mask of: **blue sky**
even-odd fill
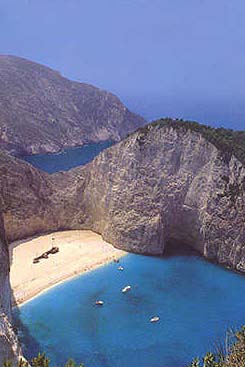
[[[180,117],[196,120],[217,126],[221,125],[245,130],[245,0],[77,0],[0,0],[0,53],[22,56],[52,67],[71,79],[88,82],[117,94],[132,110],[140,113],[150,120],[164,116]]]

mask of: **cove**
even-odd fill
[[[214,346],[224,341],[226,330],[230,328],[236,329],[245,323],[245,277],[207,262],[199,256],[182,254],[160,258],[148,257],[130,254],[119,260],[124,267],[123,273],[117,270],[118,264],[113,263],[59,285],[15,310],[15,319],[25,356],[30,358],[39,351],[45,351],[55,367],[62,366],[70,356],[78,362],[83,362],[86,367],[126,367],[130,366],[153,367],[186,367],[194,356],[201,356],[208,350],[216,351]],[[123,294],[120,289],[129,283],[132,287],[131,293]],[[148,320],[155,315],[160,316],[160,322],[152,325]],[[105,303],[103,307],[96,307],[94,301],[101,298]]]
[[[195,356],[201,356],[209,350],[214,352],[216,345],[224,342],[227,329],[238,329],[245,323],[245,277],[208,262],[195,254],[184,251],[181,254],[179,250],[162,258],[148,257],[130,254],[119,260],[125,269],[121,272],[117,270],[118,264],[112,263],[89,273],[87,273],[55,287],[14,311],[14,317],[25,356],[30,358],[43,350],[52,361],[52,367],[62,367],[69,357],[83,363],[88,367],[183,367],[188,365]],[[27,161],[49,173],[65,170],[89,162],[102,150],[110,146],[112,142],[104,142],[66,150],[58,154],[50,154],[22,157]],[[133,287],[130,293],[122,294],[121,289],[129,284]],[[160,316],[160,322],[155,324],[149,322],[150,318],[156,315]],[[100,309],[94,304],[97,299],[102,299],[106,303]]]
[[[26,155],[21,156],[21,160],[22,159],[30,163],[36,167],[48,173],[54,173],[60,171],[66,171],[70,169],[81,165],[85,165],[97,156],[100,152],[114,144],[112,141],[104,141],[99,143],[92,143],[88,144],[78,147],[65,149],[61,152],[55,154],[49,153],[51,154]]]

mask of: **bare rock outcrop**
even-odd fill
[[[4,229],[3,224],[2,217],[0,214],[0,366],[3,366],[3,362],[6,360],[11,360],[15,365],[20,355],[20,350],[18,342],[11,323],[12,319],[11,312],[11,293],[9,281],[9,259],[7,245],[5,240]]]
[[[118,141],[123,137],[145,123],[144,119],[130,112],[115,95],[88,84],[71,81],[63,77],[57,72],[47,67],[19,57],[0,55],[0,148],[20,154],[33,154],[49,152],[56,152],[66,147],[77,146],[89,142],[95,142],[107,140]]]
[[[151,124],[141,129],[119,143],[104,151],[89,164],[72,170],[51,175],[45,174],[25,163],[4,154],[0,155],[0,173],[3,168],[6,174],[0,176],[2,190],[4,217],[8,240],[26,237],[34,234],[51,230],[88,228],[102,234],[104,238],[115,246],[130,251],[147,254],[162,255],[167,247],[174,243],[190,245],[207,258],[245,273],[245,171],[244,164],[234,153],[225,151],[201,133],[192,129],[164,122],[157,124]]]
[[[187,244],[199,251],[202,255],[209,259],[241,271],[245,271],[245,167],[233,154],[227,160],[227,156],[200,134],[188,129],[179,130],[167,125],[162,127],[150,125],[100,155],[84,169],[89,172],[84,185],[82,200],[79,199],[80,215],[87,226],[102,234],[106,240],[121,248],[139,253],[159,255],[163,254],[166,247],[172,243]],[[75,175],[77,170],[70,173]]]

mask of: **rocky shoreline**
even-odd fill
[[[2,309],[0,324],[2,332],[0,346],[15,358],[20,351],[13,332],[8,322],[11,321],[9,275],[9,261],[5,238],[9,242],[26,238],[37,234],[65,230],[88,229],[101,234],[104,240],[125,251],[151,255],[162,255],[174,243],[187,244],[207,259],[239,272],[245,273],[245,199],[244,194],[245,172],[244,164],[232,153],[227,155],[201,133],[190,128],[180,129],[168,123],[160,124],[155,123],[137,131],[120,142],[102,152],[89,164],[71,170],[50,175],[43,172],[3,151],[0,154],[0,192],[1,208],[5,229],[1,226],[0,260],[1,264],[0,284],[1,288],[0,296]]]
[[[0,157],[0,170],[5,170],[5,174],[1,176],[2,197],[6,235],[9,242],[37,234],[66,229],[90,229],[102,235],[104,239],[117,247],[128,251],[152,255],[162,255],[166,247],[173,241],[188,244],[208,259],[242,272],[245,272],[245,249],[244,244],[245,236],[244,219],[245,207],[243,189],[245,173],[244,165],[232,154],[227,161],[219,149],[200,134],[189,129],[181,131],[167,125],[161,128],[152,124],[144,130],[139,130],[119,143],[104,151],[86,166],[50,175],[43,173],[32,166],[3,153]]]
[[[23,58],[12,56],[0,55],[0,77],[1,81],[0,88],[1,103],[0,116],[0,148],[17,155],[26,154],[56,153],[65,148],[79,146],[92,142],[97,142],[109,140],[118,141],[128,134],[146,123],[142,117],[129,111],[122,103],[117,96],[88,84],[72,81],[64,77],[58,72],[47,67]]]
[[[18,362],[17,361],[21,354],[21,350],[14,330],[12,325],[11,304],[11,291],[9,279],[9,258],[6,240],[5,241],[5,237],[3,225],[2,216],[0,216],[0,277],[0,365],[2,366],[5,360],[8,359]]]

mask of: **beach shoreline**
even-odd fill
[[[115,260],[119,260],[123,256],[127,254],[126,252],[115,248],[110,244],[103,240],[101,236],[89,230],[73,230],[69,231],[56,232],[31,238],[24,241],[16,241],[10,244],[9,247],[11,266],[10,271],[10,281],[13,294],[12,301],[13,307],[20,306],[30,301],[60,284],[89,271],[94,270]],[[59,252],[55,254],[51,254],[47,259],[42,259],[36,264],[32,263],[34,258],[51,249],[52,245],[59,248]]]

